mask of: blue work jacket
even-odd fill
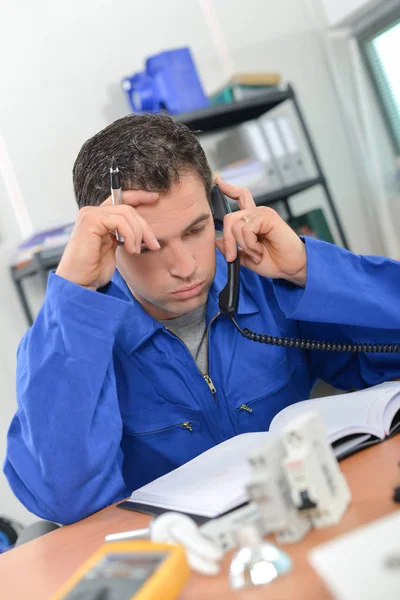
[[[228,317],[218,314],[218,296],[226,281],[227,269],[224,257],[217,250],[217,269],[207,305],[208,347],[208,372],[205,378],[184,343],[143,310],[117,271],[109,285],[99,292],[90,291],[51,273],[45,300],[38,317],[19,345],[17,375],[18,409],[10,427],[4,471],[14,492],[23,504],[36,515],[62,523],[74,522],[130,494],[133,490],[175,468],[222,441],[245,432],[267,430],[274,415],[288,405],[308,398],[317,377],[342,389],[361,388],[400,377],[400,355],[331,353],[263,345],[243,338]],[[347,342],[400,342],[400,264],[389,259],[354,255],[336,246],[306,238],[307,282],[304,289],[284,281],[264,278],[245,268],[241,268],[241,288],[237,322],[241,327],[276,336]]]

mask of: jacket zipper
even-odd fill
[[[173,425],[156,430],[150,431],[151,432],[135,433],[131,434],[131,435],[140,437],[142,436],[154,434],[162,432],[179,427],[180,427],[187,430],[191,432],[193,431],[193,424],[189,421],[185,421],[185,422],[174,425]]]
[[[210,321],[207,327],[206,334],[206,339],[207,359],[206,363],[207,365],[207,373],[202,375],[204,378],[212,394],[215,396],[217,390],[216,389],[209,374],[209,354],[208,343],[209,331],[212,323],[217,319],[220,314],[220,312],[218,312]]]
[[[207,369],[207,373],[202,373],[197,364],[188,347],[181,337],[167,327],[165,329],[168,331],[182,342],[188,351],[190,355],[193,359],[198,370],[202,376],[208,387],[211,393],[212,393],[214,397],[217,391],[210,376],[208,372],[209,371],[208,340],[209,330],[211,325],[216,319],[220,315],[219,311],[210,321],[207,327],[206,334],[207,358],[206,363]]]
[[[248,404],[241,404],[238,408],[237,410],[244,411],[249,412],[247,413],[252,413],[254,409]],[[265,396],[262,396],[250,401],[250,405],[254,405],[258,403],[259,401],[263,400]],[[272,389],[270,393],[274,393],[280,391],[285,384],[284,382],[281,386],[280,384],[276,389]]]
[[[209,375],[206,373],[207,374],[203,374],[203,377],[209,387],[210,390],[212,394],[216,394],[216,389]]]

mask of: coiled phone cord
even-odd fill
[[[350,343],[325,341],[307,340],[298,338],[280,337],[257,333],[252,331],[247,328],[242,329],[231,314],[230,317],[236,328],[241,334],[245,338],[253,341],[269,345],[297,348],[307,350],[317,350],[331,352],[369,353],[400,353],[400,344],[362,343]]]

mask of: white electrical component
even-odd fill
[[[229,512],[226,514],[208,521],[199,528],[202,535],[218,546],[224,553],[236,547],[237,545],[236,531],[242,527],[249,526],[255,526],[262,537],[267,533],[261,520],[257,505],[252,502],[249,503]]]
[[[192,569],[202,574],[209,575],[214,575],[220,572],[220,564],[223,554],[222,550],[203,535],[194,521],[188,516],[184,514],[170,511],[162,514],[152,520],[148,528],[127,531],[118,533],[110,534],[105,537],[105,542],[110,543],[144,539],[149,539],[154,543],[180,544],[185,548],[187,560]]]
[[[265,529],[269,533],[274,532],[278,542],[283,543],[297,542],[302,539],[311,528],[311,524],[308,516],[299,514],[292,500],[291,491],[282,466],[282,462],[285,456],[283,442],[278,438],[273,438],[268,440],[247,458],[251,467],[251,477],[247,489],[249,498],[256,503]]]
[[[281,462],[290,486],[292,499],[299,512],[310,516],[314,526],[318,528],[329,526],[338,523],[351,502],[351,494],[344,476],[341,472],[337,461],[327,437],[321,417],[317,412],[309,412],[294,419],[283,429],[282,438],[286,456]]]

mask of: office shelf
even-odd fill
[[[230,104],[222,104],[189,113],[184,113],[175,117],[176,119],[185,124],[193,131],[210,132],[214,132],[224,128],[234,126],[259,117],[273,108],[285,101],[293,97],[293,91],[290,85],[284,90],[272,90],[261,94],[250,99],[240,101]]]
[[[254,201],[257,206],[267,206],[282,202],[286,202],[289,198],[307,190],[319,184],[323,186],[324,180],[320,177],[310,179],[298,183],[298,184],[291,186],[282,188],[269,193],[254,195]],[[230,202],[232,210],[238,210],[237,202],[233,200]]]
[[[33,256],[32,260],[22,266],[12,266],[13,272],[13,277],[14,281],[17,281],[38,273],[38,268],[45,270],[50,270],[57,267],[62,255],[65,246],[61,246],[48,251],[44,251],[38,252]]]
[[[321,177],[317,177],[312,179],[306,180],[295,185],[288,187],[282,188],[273,192],[255,196],[254,200],[257,206],[268,205],[273,204],[277,202],[284,201],[290,197],[305,191],[319,184],[323,185],[325,180]]]
[[[22,307],[29,326],[33,325],[33,317],[23,285],[24,280],[33,276],[39,276],[45,289],[47,285],[48,274],[51,269],[56,269],[62,256],[64,250],[64,246],[40,251],[35,253],[30,261],[20,266],[16,265],[10,266],[10,273],[14,284]]]
[[[288,217],[292,218],[292,211],[288,198],[317,185],[322,187],[344,248],[350,248],[331,194],[330,189],[304,117],[295,92],[290,84],[284,89],[270,90],[252,98],[228,104],[214,106],[187,114],[177,115],[175,119],[185,124],[200,137],[205,134],[214,132],[258,118],[282,103],[287,101],[291,101],[317,171],[316,177],[289,187],[285,187],[273,192],[258,196],[255,200],[258,206],[273,204],[277,202],[283,202],[285,206]]]

